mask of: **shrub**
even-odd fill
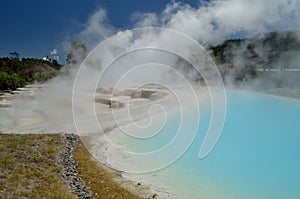
[[[4,72],[0,72],[0,90],[14,90],[19,87],[24,87],[26,84],[26,80],[21,77],[17,75],[10,75]]]

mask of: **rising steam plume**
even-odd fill
[[[133,28],[152,26],[177,30],[189,36],[206,48],[220,44],[229,38],[242,36],[251,38],[252,37],[260,36],[271,31],[278,31],[289,30],[297,32],[300,28],[300,2],[296,0],[272,0],[264,1],[256,0],[252,1],[248,0],[226,0],[224,1],[212,1],[208,2],[200,1],[199,7],[195,7],[176,1],[171,1],[160,13],[143,13],[139,12],[132,15]],[[49,87],[46,91],[36,96],[35,100],[30,99],[16,100],[14,107],[16,108],[7,115],[11,124],[16,123],[30,115],[34,115],[37,119],[48,123],[60,121],[67,118],[71,121],[72,115],[71,104],[73,83],[80,64],[76,63],[70,63],[66,65],[62,74],[53,79],[48,83]],[[130,30],[119,30],[112,25],[108,23],[105,10],[101,8],[91,15],[86,24],[84,30],[69,37],[63,44],[62,49],[68,49],[72,39],[84,42],[90,51],[100,42],[114,34],[122,35],[122,40],[117,44],[124,49],[137,45],[137,42],[131,40],[132,36]],[[138,41],[138,45],[146,44],[149,42],[163,42],[162,38],[145,33],[144,37]],[[235,49],[234,60],[237,63],[244,63],[244,56],[240,54],[248,46],[244,44]],[[292,64],[299,69],[299,51],[287,56]],[[268,46],[256,45],[254,50],[258,53],[260,58],[264,59]],[[118,53],[118,47],[106,53],[107,58]],[[178,58],[165,61],[177,68]],[[196,81],[198,77],[193,73],[186,71],[187,76]],[[235,75],[229,72],[226,81],[233,85],[232,77]],[[280,66],[280,63],[286,63],[286,57],[281,58],[274,65]],[[248,85],[256,86],[262,84],[261,80],[265,77],[262,78]],[[280,81],[287,81],[286,77],[277,74],[271,78],[284,78]],[[159,57],[156,53],[157,59],[172,59],[169,57]],[[139,77],[146,76],[148,74],[139,74]],[[270,81],[271,87],[277,85]],[[181,46],[175,44],[175,47],[181,48]],[[101,63],[96,66],[101,69]],[[239,64],[240,66],[245,67],[245,64]],[[289,80],[288,84],[295,81]]]

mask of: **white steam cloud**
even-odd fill
[[[107,22],[107,17],[106,12],[103,8],[100,9],[90,16],[86,24],[84,24],[84,29],[74,37],[77,39],[85,42],[87,46],[92,47],[96,45],[101,41],[115,33],[117,29],[108,23]]]
[[[182,32],[192,37],[196,40],[202,43],[218,44],[230,36],[240,33],[248,37],[275,30],[286,29],[292,30],[294,29],[299,30],[300,26],[300,2],[295,0],[269,0],[265,1],[255,0],[228,0],[224,1],[212,1],[208,3],[202,3],[198,8],[194,8],[189,5],[174,1],[167,5],[165,9],[160,14],[150,13],[138,13],[134,15],[134,19],[136,22],[136,26],[156,26],[174,29]]]
[[[217,1],[204,2],[200,1],[199,7],[193,7],[187,4],[181,2],[171,1],[160,13],[149,13],[137,12],[132,14],[131,19],[133,23],[133,28],[146,27],[157,27],[175,29],[188,35],[203,45],[216,45],[231,37],[251,37],[263,34],[267,32],[279,30],[300,30],[300,2],[296,0],[269,0],[265,1],[255,0],[219,0]],[[70,37],[63,48],[66,50],[70,47],[71,40],[79,40],[85,42],[90,49],[94,48],[99,42],[112,35],[120,31],[112,25],[108,23],[107,15],[105,10],[101,8],[90,16],[87,22],[83,24],[84,28],[82,31]]]
[[[199,7],[192,7],[188,4],[174,1],[170,2],[160,13],[144,13],[140,12],[132,14],[132,19],[135,28],[149,26],[174,29],[184,33],[188,35],[205,46],[219,44],[232,36],[238,36],[251,37],[275,30],[300,30],[300,2],[297,0],[269,0],[265,1],[257,0],[225,0],[223,1],[213,1],[200,3]],[[170,38],[166,35],[153,32],[146,32],[137,39],[132,35],[132,31],[128,30],[119,30],[112,25],[108,23],[106,11],[101,8],[89,17],[82,31],[72,36],[64,43],[63,50],[69,49],[71,39],[76,40],[83,41],[90,49],[96,46],[99,42],[116,33],[121,40],[114,44],[110,51],[102,52],[101,58],[105,59],[109,59],[125,49],[132,49],[141,46],[147,46],[152,43],[162,43],[169,42],[173,49],[182,49],[182,53],[197,60],[197,55],[193,55],[193,49],[191,49],[184,43],[176,42],[175,38]],[[62,121],[65,117],[72,122],[72,112],[71,108],[72,92],[72,87],[79,64],[64,66],[64,68],[61,75],[51,80],[49,87],[42,95],[36,97],[35,102],[31,99],[28,100],[16,101],[16,106],[21,110],[24,104],[28,104],[29,109],[23,113],[19,111],[9,113],[7,117],[13,121],[26,118],[30,111],[33,115],[47,123]],[[172,66],[176,65],[177,60],[172,56],[165,55],[162,57],[157,53],[153,53],[154,58]],[[139,64],[144,57],[142,53],[140,57],[135,57],[132,61]],[[57,57],[57,51],[55,48],[50,54]],[[149,73],[146,74],[138,74],[139,79],[143,79],[143,75],[146,77]],[[97,67],[101,67],[101,60],[94,60],[99,61]],[[194,78],[193,73],[190,78]]]

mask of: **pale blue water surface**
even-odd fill
[[[209,123],[210,115],[210,108],[201,107],[201,119],[197,136],[189,149],[180,159],[170,166],[162,170],[153,173],[136,175],[136,177],[163,188],[168,191],[182,196],[187,198],[220,199],[234,198],[241,199],[300,199],[300,101],[284,98],[252,93],[242,92],[229,92],[227,97],[228,103],[226,119],[222,134],[217,144],[213,150],[206,158],[202,159],[198,158],[199,149],[203,141]],[[168,121],[160,134],[151,139],[141,140],[130,138],[126,136],[122,137],[122,141],[129,149],[146,152],[163,146],[167,143],[175,136],[174,133],[178,127],[179,119],[175,117]]]

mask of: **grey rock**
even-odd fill
[[[84,182],[79,176],[76,170],[77,165],[73,158],[72,153],[73,150],[75,149],[77,140],[79,139],[77,135],[68,133],[65,133],[61,135],[65,143],[65,147],[63,151],[60,155],[61,161],[61,163],[63,167],[63,172],[60,176],[67,181],[72,191],[81,199],[93,199],[93,197],[89,187],[86,187]]]

